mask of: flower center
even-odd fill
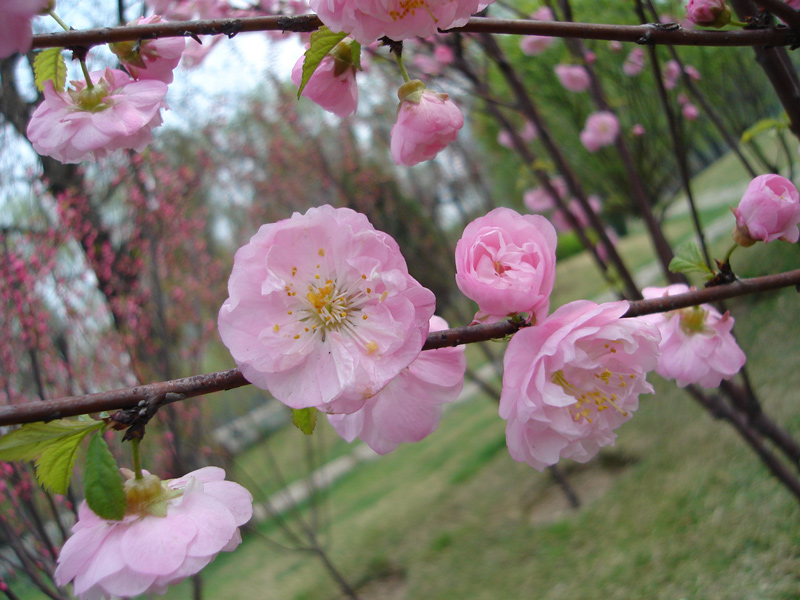
[[[684,309],[679,311],[680,317],[680,326],[682,331],[688,335],[691,335],[701,333],[705,330],[705,323],[708,312],[699,306]]]
[[[551,375],[551,380],[562,388],[565,392],[576,400],[575,404],[569,406],[570,413],[574,421],[584,421],[591,424],[596,416],[609,408],[614,408],[623,416],[627,416],[628,412],[619,407],[619,395],[628,387],[628,380],[636,380],[636,375],[632,373],[620,373],[614,372],[607,368],[590,371],[582,371],[569,379],[561,369]]]
[[[389,13],[390,17],[395,21],[402,19],[409,15],[414,16],[416,9],[422,8],[430,15],[434,22],[438,22],[438,19],[434,15],[428,5],[427,0],[400,0],[398,3],[398,10],[390,10]]]

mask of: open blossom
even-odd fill
[[[118,58],[128,72],[134,79],[145,80],[157,80],[168,84],[173,81],[173,71],[178,65],[186,46],[186,39],[179,37],[111,43],[109,47]],[[140,18],[127,25],[143,25],[163,22],[161,16],[156,15],[144,18]]]
[[[464,122],[463,115],[459,109],[449,98],[448,94],[432,92],[426,89],[424,84],[418,80],[413,80],[400,87],[398,94],[400,101],[396,122],[391,129],[391,154],[395,163],[399,165],[412,166],[424,161],[432,159],[442,150],[455,139]]]
[[[51,81],[46,81],[44,87],[44,100],[33,113],[26,132],[35,150],[40,154],[50,156],[64,163],[77,163],[85,160],[102,158],[110,151],[121,149],[143,150],[152,140],[152,129],[162,123],[160,109],[165,107],[166,84],[156,80],[134,81],[123,71],[108,69],[90,73],[94,86],[89,90],[84,82],[71,82],[74,88],[64,92],[56,92]]]
[[[644,69],[645,63],[645,59],[644,52],[642,48],[637,47],[632,49],[628,56],[626,58],[623,64],[623,72],[628,76],[636,76]]]
[[[616,436],[614,430],[629,419],[637,408],[639,394],[654,391],[644,376],[657,365],[659,334],[655,327],[643,321],[620,318],[630,306],[626,301],[598,305],[589,301],[576,301],[561,307],[540,324],[520,331],[512,338],[505,353],[503,384],[499,413],[507,421],[506,436],[511,458],[541,470],[565,457],[584,463],[596,455],[600,448],[613,443]]]
[[[664,87],[668,90],[675,89],[681,74],[681,68],[679,63],[674,60],[670,60],[664,65],[663,74],[662,72]]]
[[[692,383],[705,388],[717,388],[723,379],[727,380],[734,376],[745,365],[746,358],[732,334],[734,319],[726,312],[723,316],[712,305],[704,304],[663,313],[648,315],[639,318],[655,325],[661,333],[660,356],[656,372],[666,379],[674,379],[681,388]],[[686,293],[690,289],[684,284],[674,284],[664,288],[650,287],[643,290],[644,298],[655,298]]]
[[[166,587],[197,573],[214,559],[220,551],[233,551],[241,542],[239,527],[251,519],[253,498],[247,490],[234,482],[225,481],[225,471],[216,467],[205,467],[174,480],[162,482],[155,476],[146,473],[143,480],[127,479],[128,508],[122,521],[109,521],[97,516],[84,501],[79,508],[78,519],[58,558],[55,580],[61,587],[73,580],[75,593],[83,600],[96,600],[118,596],[126,598],[151,593],[165,593]]]
[[[556,74],[561,84],[566,90],[577,93],[586,91],[590,85],[590,79],[589,74],[585,67],[580,65],[558,64],[554,68]]]
[[[550,296],[555,280],[555,254],[557,236],[554,228],[547,219],[539,215],[521,215],[512,209],[501,207],[493,210],[467,225],[455,251],[457,285],[464,294],[478,304],[479,311],[474,318],[478,321],[497,321],[518,313],[529,313],[534,323],[539,323],[548,313]]]
[[[375,2],[371,0],[308,0],[311,8],[325,25],[333,31],[346,31],[359,43],[368,44],[384,36],[396,41],[419,37],[427,37],[435,35],[438,29],[447,29],[465,24],[471,15],[476,13],[491,2],[476,0],[424,0],[423,2],[411,3],[404,0],[389,0],[385,2]]]
[[[350,55],[350,45],[347,41],[339,44],[337,48],[347,49],[336,55],[336,50],[324,57],[310,78],[303,90],[302,95],[308,98],[325,110],[330,112],[341,118],[346,117],[355,113],[358,105],[358,88],[356,82],[356,68],[348,59]],[[291,75],[293,83],[299,87],[302,80],[302,72],[305,56],[301,56],[293,67]]]
[[[688,20],[697,25],[708,27],[720,28],[725,26],[730,22],[731,16],[731,10],[727,5],[725,0],[689,0],[686,10],[686,16]]]
[[[462,390],[466,365],[464,346],[457,346],[425,351],[420,353],[418,357],[379,392],[367,401],[360,410],[348,415],[328,415],[328,420],[339,434],[350,443],[358,437],[379,454],[385,454],[395,449],[399,444],[419,441],[431,434],[438,428],[442,412],[442,405],[456,400]],[[430,320],[430,332],[449,328],[445,320],[434,315]]]
[[[260,228],[247,244],[237,251],[228,287],[230,296],[221,307],[218,322],[220,335],[248,381],[271,392],[281,402],[293,408],[316,407],[328,413],[349,413],[357,410],[417,357],[425,341],[435,302],[433,294],[411,277],[396,242],[388,234],[375,230],[364,215],[351,210],[325,205]]]
[[[619,133],[619,122],[614,113],[607,111],[601,111],[590,114],[587,119],[584,128],[580,134],[580,139],[585,148],[590,152],[594,152],[600,148],[610,145],[614,143]]]
[[[733,235],[735,241],[742,246],[751,246],[758,240],[769,242],[779,239],[793,243],[800,239],[800,230],[797,225],[800,221],[800,194],[792,182],[781,176],[773,174],[756,176],[748,186],[737,208],[731,209],[736,219],[736,225]]]
[[[50,0],[1,0],[0,5],[0,59],[8,57],[16,52],[23,53],[27,52],[31,46],[32,36],[31,21],[34,17],[47,9],[50,4]]]

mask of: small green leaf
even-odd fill
[[[760,133],[773,129],[781,129],[786,127],[786,123],[778,119],[768,118],[759,121],[743,132],[741,139],[741,143],[747,143],[749,142]]]
[[[0,460],[35,460],[37,479],[42,486],[56,493],[62,494],[66,493],[76,457],[78,446],[87,434],[105,427],[103,421],[85,420],[70,420],[65,419],[46,423],[35,423],[24,425],[0,438]]]
[[[315,429],[317,418],[317,409],[312,407],[313,408],[296,409],[292,409],[293,424],[302,431],[305,435],[311,435]]]
[[[94,513],[104,519],[113,520],[120,520],[125,516],[126,502],[126,496],[123,486],[123,480],[116,461],[101,434],[97,434],[91,438],[87,455],[84,477],[84,493],[87,503]]]
[[[675,256],[671,261],[669,265],[669,270],[674,273],[690,273],[697,272],[713,276],[713,271],[705,264],[699,248],[694,241],[690,240],[681,245],[677,250]]]
[[[361,46],[359,42],[354,41],[350,43],[351,49],[351,60],[353,65],[357,71],[362,71],[361,60]]]
[[[312,33],[310,40],[310,46],[304,54],[305,58],[303,63],[301,83],[298,90],[297,97],[299,99],[306,85],[324,57],[328,55],[333,48],[343,39],[348,35],[344,32],[334,33],[325,26],[321,26],[318,30]]]
[[[65,89],[67,71],[66,62],[62,54],[63,48],[49,48],[36,54],[34,61],[34,65],[35,85],[40,92],[44,90],[44,83],[48,80],[52,80],[55,90],[61,92]]]

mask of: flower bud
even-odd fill
[[[800,239],[800,231],[797,226],[800,221],[800,194],[792,182],[781,176],[773,174],[757,176],[749,184],[738,207],[732,211],[736,219],[736,227],[733,233],[734,240],[742,247],[752,246],[758,240],[768,242],[779,239],[793,243]]]
[[[686,15],[688,20],[697,25],[706,27],[721,28],[727,25],[731,19],[731,10],[727,5],[724,0],[689,0],[686,10]]]

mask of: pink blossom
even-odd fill
[[[787,0],[787,2],[786,2],[788,5],[796,10],[800,10],[800,0]]]
[[[0,5],[0,59],[10,56],[16,52],[23,53],[27,52],[31,46],[32,37],[31,20],[40,13],[47,10],[50,4],[50,0],[1,0]]]
[[[530,212],[535,213],[540,213],[552,209],[556,206],[555,201],[550,195],[545,187],[538,187],[526,191],[523,196],[523,203]],[[555,177],[550,180],[550,183],[560,198],[564,198],[567,194],[567,187],[563,177]]]
[[[426,338],[435,300],[432,293],[411,277],[396,242],[385,233],[375,230],[364,215],[348,209],[325,205],[263,227],[236,254],[228,287],[230,296],[220,310],[218,322],[221,337],[247,379],[292,408],[316,407],[325,412],[353,413],[416,358]]]
[[[643,135],[647,132],[646,131],[643,125],[637,123],[637,124],[633,125],[631,132],[633,135],[638,137]]]
[[[592,51],[586,51],[584,54],[584,58],[586,62],[586,63],[590,65],[595,63],[597,58],[596,54]]]
[[[40,154],[50,156],[64,163],[76,163],[87,159],[94,160],[104,157],[110,151],[121,149],[143,150],[152,140],[152,129],[162,123],[160,108],[167,108],[164,99],[168,86],[160,81],[134,81],[125,73],[118,70],[108,69],[91,73],[94,88],[88,90],[84,82],[71,82],[74,87],[66,92],[56,92],[51,81],[44,82],[44,100],[37,108],[28,124],[27,134],[35,150]]]
[[[222,36],[201,36],[202,44],[193,39],[187,41],[186,47],[181,60],[181,66],[186,69],[192,69],[198,67],[205,59],[217,43],[221,42]]]
[[[681,73],[681,68],[678,62],[674,60],[670,60],[665,64],[662,75],[664,86],[668,91],[675,88],[680,77]]]
[[[625,301],[597,305],[589,301],[576,301],[561,307],[537,326],[523,329],[512,337],[505,354],[503,382],[499,413],[507,422],[506,439],[512,458],[541,470],[565,457],[584,463],[596,455],[600,447],[613,444],[616,434],[612,431],[629,419],[637,408],[639,394],[654,391],[644,376],[657,364],[659,333],[655,327],[643,321],[619,318],[628,310],[629,304]]]
[[[725,0],[689,0],[686,10],[686,18],[694,24],[706,27],[720,28],[725,26],[730,22],[731,16],[731,10],[727,5]]]
[[[636,76],[644,69],[645,61],[644,52],[642,48],[636,47],[631,50],[631,51],[623,63],[623,72],[628,76]]]
[[[443,65],[448,65],[452,63],[455,59],[455,55],[452,49],[448,45],[437,44],[434,49],[434,59]]]
[[[132,77],[139,80],[157,80],[168,84],[173,81],[173,72],[179,63],[187,44],[183,37],[158,39],[111,43],[109,47]],[[140,18],[127,25],[143,25],[164,22],[158,14],[145,18]]]
[[[475,321],[494,322],[518,313],[529,313],[534,323],[540,322],[547,314],[555,277],[555,253],[557,238],[555,230],[547,219],[539,215],[521,215],[514,210],[500,207],[468,224],[456,246],[456,283],[463,293],[478,304],[479,310]]]
[[[420,80],[413,80],[401,86],[397,94],[401,101],[398,108],[397,120],[391,130],[391,154],[395,163],[399,165],[412,166],[424,161],[432,159],[449,144],[456,139],[458,132],[464,124],[463,114],[449,98],[448,94],[428,91]]]
[[[233,551],[242,541],[238,527],[251,519],[253,499],[249,492],[238,484],[224,480],[225,472],[218,467],[207,467],[192,472],[178,479],[162,482],[157,477],[148,474],[141,480],[129,479],[125,486],[128,491],[128,510],[121,521],[109,521],[96,516],[84,501],[79,508],[78,519],[58,558],[55,580],[61,586],[74,581],[74,593],[82,599],[98,599],[113,596],[129,597],[152,593],[165,593],[166,587],[198,572],[212,561],[220,551]]]
[[[428,37],[436,34],[438,29],[447,29],[465,24],[471,15],[477,13],[482,5],[489,3],[478,0],[427,0],[421,4],[410,3],[404,0],[388,0],[384,2],[375,2],[371,0],[309,0],[310,6],[324,24],[332,30],[348,32],[359,43],[368,44],[384,36],[397,41],[418,37]]]
[[[443,65],[427,54],[422,54],[418,53],[413,55],[412,61],[415,67],[424,74],[433,76],[438,75],[441,73]]]
[[[526,121],[522,129],[518,134],[522,141],[527,143],[538,137],[538,131],[532,122]],[[509,149],[514,149],[513,137],[509,131],[503,128],[498,134],[497,143],[502,146]]]
[[[698,70],[694,66],[690,65],[686,65],[684,68],[684,72],[693,80],[701,80],[702,78]]]
[[[589,87],[591,82],[588,71],[582,65],[557,64],[554,68],[556,74],[561,84],[566,90],[577,93],[586,91]]]
[[[583,207],[577,199],[572,199],[568,205],[568,209],[583,230],[591,225],[589,217]],[[562,211],[557,211],[551,219],[552,223],[558,231],[568,231],[572,229],[571,224]],[[593,194],[587,198],[590,207],[595,214],[602,210],[602,201],[598,196]]]
[[[533,35],[527,35],[520,38],[519,45],[522,53],[528,56],[535,56],[542,53],[555,43],[556,38],[547,36]]]
[[[688,120],[696,120],[699,116],[699,109],[693,104],[687,101],[682,107],[682,113],[684,117]]]
[[[722,380],[732,378],[744,365],[746,358],[732,334],[734,320],[727,311],[723,316],[712,305],[703,305],[681,309],[665,313],[647,315],[639,318],[658,327],[661,335],[660,355],[656,372],[666,379],[674,379],[680,387],[696,383],[704,388],[714,388],[719,386]],[[664,288],[652,287],[643,289],[644,298],[658,298],[689,292],[689,287],[683,284],[674,284]]]
[[[385,454],[395,449],[400,443],[420,441],[435,431],[438,427],[442,412],[442,405],[456,400],[462,390],[466,365],[463,345],[421,352],[418,357],[366,403],[359,411],[346,415],[328,415],[328,420],[340,435],[350,443],[358,437],[379,454]],[[433,316],[430,320],[430,331],[446,330],[449,326],[441,317]]]
[[[594,152],[600,148],[610,145],[614,143],[619,133],[619,122],[614,113],[608,111],[594,112],[588,117],[583,130],[580,134],[580,139],[585,148],[590,152]]]
[[[800,196],[797,189],[792,182],[781,176],[773,174],[759,175],[750,182],[737,208],[731,209],[736,219],[736,225],[733,235],[735,241],[742,246],[751,246],[758,240],[769,242],[779,239],[793,243],[798,241],[800,234],[798,227],[800,220]]]
[[[610,52],[616,53],[620,52],[623,48],[623,44],[620,42],[616,40],[612,40],[608,42],[608,48]]]
[[[350,61],[328,53],[321,61],[304,88],[302,94],[317,104],[325,110],[343,118],[355,113],[358,105],[358,88],[356,82],[356,69]],[[291,77],[294,84],[299,87],[302,80],[302,72],[305,56],[301,56],[292,69]],[[350,44],[345,42],[348,57]]]

